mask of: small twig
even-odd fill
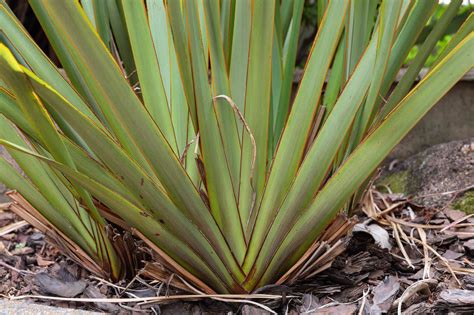
[[[9,210],[11,205],[12,205],[12,202],[7,202],[5,203],[0,203],[0,210]]]
[[[120,291],[120,296],[121,296],[128,291],[130,287],[135,281],[139,276],[141,272],[141,270],[134,276],[135,277],[131,279],[123,289],[124,290]]]
[[[370,290],[368,289],[363,291],[363,295],[355,300],[347,302],[339,302],[329,297],[328,298],[333,302],[320,306],[310,310],[308,310],[301,314],[311,313],[315,312],[317,310],[326,308],[339,305],[348,305],[356,303],[361,300],[365,299],[366,297],[370,292]]]
[[[183,165],[185,165],[185,160],[190,147],[195,140],[197,139],[195,138],[193,139],[191,139],[186,145],[180,158],[180,163]]]
[[[157,284],[156,285],[152,285],[148,283],[138,275],[127,285],[127,287],[133,283],[132,281],[137,281],[145,286],[150,289],[153,290],[157,291],[157,296],[160,293],[162,288],[165,283],[161,281],[156,281]]]
[[[405,204],[405,202],[400,202],[393,204],[387,208],[382,211],[375,214],[371,219],[376,219],[389,213],[397,208],[401,205]]]
[[[414,265],[412,264],[411,260],[408,255],[401,241],[396,223],[391,222],[394,236],[398,246],[405,260],[410,268],[415,269]]]
[[[453,268],[453,272],[454,271],[459,274],[468,275],[474,275],[474,269],[470,268]],[[465,258],[464,263],[468,264],[469,263],[466,263],[467,258],[466,260]]]
[[[7,296],[7,298],[11,300],[20,300],[30,298],[49,300],[65,301],[87,303],[129,303],[144,302],[157,303],[178,300],[190,300],[208,298],[218,298],[225,299],[229,301],[237,301],[243,299],[267,299],[278,300],[284,297],[280,295],[260,294],[212,294],[194,295],[180,295],[168,296],[150,297],[128,298],[69,298],[53,296],[33,295]],[[297,296],[286,296],[286,299],[290,297],[294,298]]]
[[[253,149],[253,153],[251,165],[251,172],[250,181],[252,182],[256,160],[257,154],[257,147],[255,139],[253,133],[250,128],[243,115],[237,106],[234,102],[229,96],[225,95],[218,95],[213,98],[217,99],[221,98],[226,100],[232,108],[237,115],[247,131],[249,135]]]
[[[428,252],[426,235],[425,231],[421,228],[417,228],[417,230],[423,245],[423,250],[424,264],[423,275],[422,279],[429,279],[430,277],[430,264],[431,260],[429,256],[429,252]]]
[[[173,279],[175,275],[175,273],[171,273],[171,274],[168,279],[168,281],[166,281],[166,287],[165,296],[168,296],[170,287],[170,283],[171,284]]]
[[[407,200],[410,201],[422,198],[434,196],[442,196],[446,195],[457,194],[474,189],[474,185],[472,185],[461,189],[457,190],[443,192],[437,193],[428,194],[419,196],[412,197]]]
[[[398,224],[396,224],[396,226],[398,230],[399,234],[403,239],[406,243],[412,246],[415,246],[415,244],[411,241],[410,240],[407,236],[405,232],[403,231],[402,227]],[[410,230],[413,232],[413,229]],[[392,216],[393,218],[393,215]]]
[[[437,282],[436,280],[430,279],[424,279],[416,282],[410,285],[402,294],[399,299],[398,299],[392,304],[393,306],[397,305],[397,314],[400,315],[402,314],[402,305],[405,299],[407,299],[412,296],[419,291],[429,289],[429,284],[436,284]]]
[[[37,273],[27,270],[21,270],[14,267],[2,261],[0,261],[0,265],[12,270],[20,274],[35,274]]]
[[[256,197],[256,192],[253,184],[253,180],[255,171],[255,167],[257,156],[257,147],[255,139],[252,131],[250,127],[244,117],[244,116],[233,100],[229,96],[221,94],[223,95],[218,95],[213,98],[217,99],[221,98],[226,100],[238,117],[247,131],[249,135],[252,146],[253,151],[252,152],[252,156],[250,173],[250,177],[249,179],[252,190],[252,197],[250,206],[249,217],[247,224],[248,225],[252,216],[255,205]]]
[[[125,74],[125,78],[128,80],[131,76],[135,74],[137,71],[135,68],[134,70],[129,73],[131,74]]]
[[[285,313],[283,314],[287,315],[289,314],[289,310],[290,304],[293,300],[294,299],[290,299],[286,305]]]
[[[21,221],[15,222],[8,225],[0,229],[0,237],[15,231],[19,229],[28,225],[30,224],[22,219]]]
[[[411,222],[396,218],[393,217],[389,219],[395,223],[407,226],[416,228],[433,229],[442,229],[446,227],[445,225],[438,225],[420,224]],[[467,225],[462,225],[463,226],[470,226],[473,224],[469,224]],[[460,225],[458,225],[458,226],[462,226]]]
[[[391,161],[388,167],[388,171],[392,171],[396,165],[397,163],[398,165],[399,161],[398,159],[395,159]]]
[[[370,291],[370,288],[367,288],[369,289],[363,291],[363,295],[361,305],[359,310],[358,315],[360,315],[364,314],[364,309],[367,299],[366,297]]]
[[[234,303],[236,302],[251,304],[261,308],[273,314],[278,314],[266,306],[262,304],[252,301],[244,299],[236,300],[230,300],[222,298],[210,298],[218,301]],[[196,288],[186,281],[185,279],[178,275],[176,275],[181,281],[193,291],[197,293],[199,295],[204,295],[204,292],[201,291]],[[146,303],[141,303],[144,304]]]
[[[446,230],[456,226],[457,225],[461,222],[469,218],[474,216],[474,214],[470,214],[468,215],[456,220],[450,224],[446,226],[442,229],[439,231],[442,232],[446,231]]]
[[[124,287],[114,284],[104,279],[94,276],[89,276],[90,279],[96,280],[111,287],[119,289],[125,289]]]
[[[430,246],[426,244],[426,248],[428,249],[440,259],[445,265],[452,275],[454,279],[455,279],[459,286],[463,286],[462,285],[460,281],[457,277],[454,271],[449,264],[449,262],[443,257],[433,248]],[[412,238],[412,240],[418,243],[422,243],[421,241],[415,238]]]

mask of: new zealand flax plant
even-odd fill
[[[124,244],[114,235],[117,225],[141,238],[183,278],[207,292],[249,292],[268,284],[311,275],[317,241],[337,215],[354,207],[375,170],[390,151],[445,93],[474,65],[473,14],[467,18],[422,81],[415,83],[421,68],[463,1],[453,0],[419,48],[403,77],[391,88],[405,58],[438,5],[438,1],[366,0],[318,0],[317,32],[298,87],[292,87],[304,0],[251,0],[29,0],[64,70],[59,70],[35,44],[4,2],[0,0],[0,120],[0,139],[27,176],[18,173],[7,161],[0,161],[0,180],[16,191],[14,203],[26,216],[63,243],[73,257],[92,271],[117,280],[132,272]],[[334,240],[337,230],[328,233]]]

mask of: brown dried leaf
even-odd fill
[[[56,263],[56,262],[44,259],[41,255],[36,255],[36,259],[37,265],[41,267],[45,267],[49,266]]]
[[[394,299],[400,288],[400,284],[397,278],[393,276],[390,276],[379,284],[374,290],[373,304],[370,309],[370,314],[378,314],[387,312],[390,308]]]

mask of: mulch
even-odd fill
[[[169,298],[183,293],[166,284],[151,280],[140,274],[130,281],[113,284],[93,276],[63,255],[39,232],[10,211],[0,210],[0,295],[6,298],[32,296],[44,296],[29,299],[42,304],[120,314],[144,313],[159,314],[199,314],[203,313],[224,314],[230,311],[245,314],[261,314],[266,312],[262,307],[270,308],[277,313],[300,314],[370,314],[391,313],[416,314],[453,312],[458,313],[474,313],[474,216],[450,208],[434,209],[419,206],[413,201],[401,196],[370,191],[357,214],[359,219],[346,250],[336,258],[331,267],[312,278],[286,286],[268,286],[255,293],[279,297],[274,299],[251,299],[253,305],[244,301],[250,301],[249,297],[241,297],[237,300],[200,298],[178,300]],[[87,304],[70,298],[88,298],[96,302]],[[160,301],[144,301],[157,295],[165,299]],[[47,297],[63,297],[65,300],[48,300]],[[121,303],[108,302],[118,298]]]

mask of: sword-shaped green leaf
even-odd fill
[[[189,237],[195,239],[203,245],[208,241],[203,239],[203,235],[210,241],[216,252],[226,264],[227,268],[233,270],[233,274],[238,278],[240,270],[221,233],[207,209],[201,212],[194,212],[199,210],[198,205],[194,208],[178,209],[161,185],[154,177],[147,174],[109,137],[63,98],[30,72],[29,77],[37,93],[44,99],[55,106],[58,110],[87,142],[92,150],[101,158],[101,162],[109,168],[134,195],[151,212],[167,218],[172,222],[182,222],[188,229]],[[182,233],[182,228],[176,233]],[[181,236],[188,237],[185,233]],[[194,225],[198,226],[200,231]]]
[[[247,132],[243,133],[241,164],[239,200],[239,207],[243,224],[246,228],[251,216],[261,199],[266,178],[267,164],[267,157],[269,126],[271,88],[273,33],[275,5],[275,0],[262,2],[260,1],[254,2],[250,42],[247,81],[244,116],[252,135]],[[255,139],[255,147],[251,138]]]
[[[215,287],[225,291],[234,287],[223,285],[227,281],[218,277],[219,270],[210,268],[209,262],[212,261],[212,265],[219,262],[219,259],[212,259],[206,255],[195,253],[199,252],[198,248],[193,247],[198,240],[189,238],[192,243],[188,243],[177,237],[168,231],[169,227],[178,228],[175,221],[167,222],[163,219],[152,217],[146,210],[137,207],[116,193],[90,178],[70,168],[63,164],[47,158],[25,148],[0,139],[0,144],[4,145],[23,154],[27,154],[46,163],[64,174],[73,182],[78,185],[82,186],[90,191],[102,202],[110,208],[128,223],[136,228],[150,240],[155,243],[169,255],[193,273],[199,277],[206,280]],[[140,223],[143,218],[149,218],[146,225]],[[213,254],[212,250],[208,248],[205,254]],[[229,275],[227,280],[232,284],[232,280]],[[186,232],[190,233],[189,228]],[[207,260],[207,264],[203,262]]]
[[[204,56],[199,25],[198,9],[196,1],[188,1],[185,6],[185,10],[187,18],[187,30],[189,34],[190,58],[192,67],[193,81],[195,88],[196,109],[199,128],[201,154],[204,165],[210,209],[218,225],[223,231],[229,245],[237,260],[241,262],[245,253],[246,247],[242,227],[239,215],[236,198],[232,184],[231,174],[224,149],[225,145],[224,141],[221,137],[221,130],[228,127],[224,125],[219,125],[216,104],[211,91],[211,87],[208,80],[208,67]]]
[[[448,6],[448,7],[442,16],[421,46],[415,58],[408,68],[402,79],[399,82],[383,107],[379,117],[384,118],[402,99],[407,94],[429,55],[436,44],[436,43],[441,37],[451,21],[456,16],[458,9],[462,3],[462,0],[453,0]]]
[[[280,273],[297,260],[314,241],[317,236],[331,219],[335,216],[342,206],[383,160],[393,148],[408,132],[464,74],[474,66],[474,35],[472,32],[436,66],[397,106],[387,117],[358,147],[335,174],[329,180],[310,205],[298,219],[296,223],[287,235],[281,235],[280,241],[276,240],[276,245],[274,255],[270,253],[272,260],[265,274],[260,280],[260,284],[275,278]]]
[[[159,128],[164,137],[176,154],[178,150],[171,118],[170,110],[156,54],[156,49],[153,42],[151,32],[148,25],[145,5],[142,0],[122,0],[122,4],[124,9],[124,14],[131,45],[140,85],[140,89],[146,109]]]
[[[271,221],[275,214],[296,173],[303,156],[306,140],[311,131],[313,119],[317,111],[322,89],[331,60],[339,41],[339,37],[343,28],[345,12],[348,6],[349,1],[332,1],[329,5],[321,26],[313,45],[309,59],[306,66],[304,75],[280,140],[270,172],[261,205],[254,212],[257,218],[244,265],[244,271],[248,271],[254,263],[264,238],[270,226]]]
[[[307,154],[287,194],[281,204],[277,205],[277,214],[268,232],[252,270],[252,277],[248,283],[249,287],[254,285],[264,271],[271,258],[271,251],[277,246],[279,238],[290,230],[295,220],[313,199],[330,170],[331,165],[342,143],[349,131],[357,112],[364,100],[371,81],[365,79],[366,74],[375,65],[377,37],[374,38],[367,49],[337,101],[331,113],[318,134]]]

